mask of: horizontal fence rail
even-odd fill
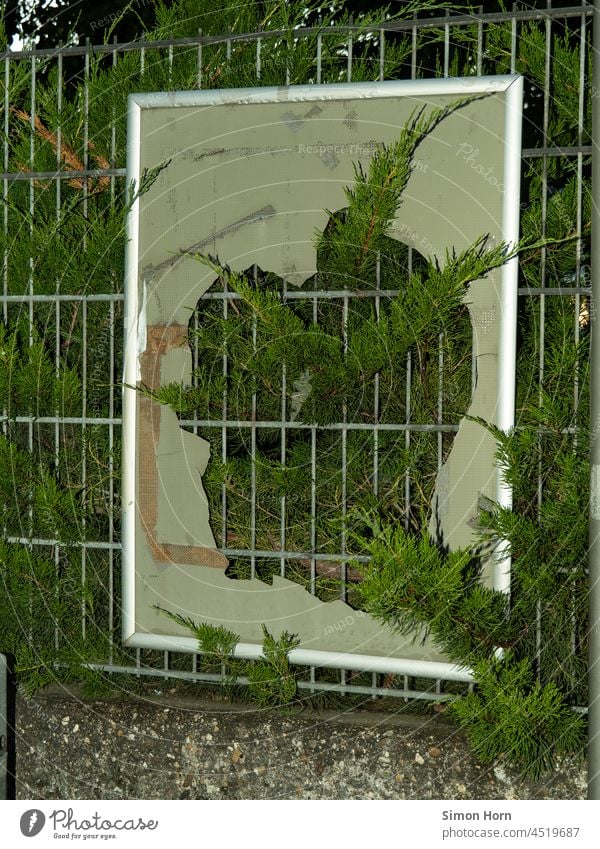
[[[149,42],[141,40],[125,43],[75,45],[36,50],[6,51],[0,54],[0,59],[54,59],[58,56],[84,56],[91,51],[101,54],[112,54],[116,52],[138,52],[142,49],[164,49],[204,45],[232,44],[242,42],[253,42],[267,38],[282,38],[289,35],[289,31],[276,29],[249,33],[232,33],[217,35],[199,35],[182,38],[168,38]],[[591,19],[592,7],[587,3],[581,6],[540,9],[515,10],[511,12],[475,12],[467,14],[450,14],[426,18],[417,18],[405,21],[383,21],[375,27],[369,27],[369,32],[407,32],[415,29],[424,30],[445,27],[466,27],[478,22],[485,24],[499,24],[505,22],[551,21],[579,18],[583,15]],[[344,24],[325,27],[297,27],[293,29],[294,38],[299,39],[317,34],[325,35],[336,34],[350,35],[364,32],[365,28],[357,24]]]

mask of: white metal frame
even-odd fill
[[[520,177],[522,78],[516,74],[499,76],[357,83],[139,94],[129,96],[127,158],[127,185],[135,193],[140,177],[141,112],[145,109],[172,107],[203,107],[216,104],[286,102],[382,97],[448,95],[464,96],[505,92],[505,144],[502,237],[509,245],[516,245],[519,235],[519,195]],[[195,638],[149,634],[136,631],[135,610],[135,520],[136,392],[132,388],[138,381],[138,355],[145,348],[142,305],[138,302],[138,257],[139,199],[135,199],[128,217],[125,292],[125,333],[123,405],[122,532],[123,558],[123,641],[128,647],[183,652],[198,652]],[[470,670],[446,663],[294,648],[288,655],[292,663],[317,667],[376,672],[452,681],[469,682],[473,680]],[[499,369],[498,426],[506,432],[514,426],[515,404],[518,265],[516,257],[503,266],[501,281],[501,327],[498,359]],[[508,593],[510,589],[510,551],[502,544],[496,551],[494,570],[494,588]],[[234,651],[237,658],[256,659],[263,653],[259,644],[239,643]],[[498,475],[496,492],[498,504],[511,508],[512,490]]]

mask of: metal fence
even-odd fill
[[[301,27],[292,33],[297,44],[308,43],[315,48],[310,80],[316,83],[331,81],[324,64],[324,43],[333,36],[344,39],[345,48],[339,52],[337,74],[353,81],[358,39],[371,41],[371,66],[377,66],[379,79],[389,79],[386,56],[388,45],[406,39],[406,60],[394,69],[394,77],[417,78],[429,75],[450,75],[467,64],[472,74],[495,73],[487,65],[487,46],[499,26],[510,32],[504,51],[507,72],[516,70],[521,38],[528,37],[528,25],[535,21],[543,40],[544,85],[527,87],[523,158],[524,175],[532,162],[541,163],[542,233],[555,170],[549,164],[557,159],[577,175],[577,231],[583,229],[584,181],[592,146],[584,144],[584,115],[586,107],[586,63],[591,34],[591,5],[558,6],[548,2],[547,8],[464,15],[449,14],[385,24],[365,33],[359,26],[330,27],[327,32]],[[150,42],[61,47],[55,50],[4,52],[4,115],[3,220],[5,236],[10,230],[8,197],[18,183],[28,190],[29,228],[39,213],[37,190],[41,184],[55,187],[57,222],[62,214],[61,185],[79,183],[84,216],[93,202],[93,181],[103,181],[113,199],[124,187],[125,168],[117,153],[118,117],[105,116],[110,137],[110,161],[98,162],[89,144],[88,125],[94,106],[89,94],[94,62],[99,59],[114,66],[133,56],[141,71],[165,60],[172,68],[182,55],[195,63],[197,88],[219,81],[206,79],[207,55],[220,50],[224,64],[235,60],[237,47],[253,45],[255,80],[259,80],[271,44],[290,35],[283,31],[172,39]],[[123,654],[119,644],[119,564],[118,467],[115,459],[120,437],[120,398],[122,293],[117,286],[104,292],[62,294],[58,280],[54,292],[35,291],[35,256],[30,257],[29,284],[26,291],[14,292],[5,255],[2,306],[5,324],[25,312],[32,335],[34,320],[44,311],[54,336],[56,367],[65,353],[64,330],[72,320],[81,323],[80,363],[83,385],[80,413],[70,416],[18,415],[10,425],[19,428],[21,443],[33,452],[41,437],[53,444],[58,459],[65,426],[79,430],[83,445],[91,429],[103,431],[109,449],[102,490],[102,533],[87,535],[78,553],[82,583],[91,570],[102,573],[106,593],[105,626],[114,647],[92,665],[107,672],[221,682],[222,673],[201,671],[199,657],[138,650]],[[578,143],[560,147],[550,136],[552,40],[557,31],[569,33],[570,44],[579,44]],[[403,698],[446,698],[456,691],[441,681],[385,680],[379,675],[348,677],[344,672],[313,669],[299,687],[369,697],[394,695]],[[576,244],[573,279],[549,282],[543,250],[538,287],[520,286],[520,297],[538,299],[539,375],[544,373],[545,312],[548,298],[562,298],[572,311],[575,339],[579,332],[589,293],[585,271],[585,245]],[[59,125],[55,135],[56,169],[35,170],[34,155],[40,134],[37,79],[55,74],[57,97],[54,107]],[[63,101],[77,83],[84,144],[78,164],[69,166],[61,152],[60,118]],[[227,556],[248,557],[254,575],[257,559],[277,556],[283,564],[283,553],[257,549],[254,529],[250,547],[226,549],[227,517],[224,511],[221,543]],[[15,121],[28,124],[30,141],[29,162],[15,164],[8,144]],[[60,541],[25,533],[8,535],[8,540],[50,553],[58,566],[64,554]],[[89,459],[84,449],[77,467],[81,490],[89,489]],[[456,428],[440,420],[428,427],[438,441],[438,463],[442,462],[442,433]],[[100,402],[93,387],[102,379],[100,362],[111,377]],[[20,102],[29,104],[19,115],[11,107],[16,85]],[[89,614],[83,606],[81,616],[82,635],[87,635]],[[474,36],[470,47],[461,36],[467,30]],[[411,427],[402,427],[403,439],[411,441]],[[213,422],[183,422],[194,429]],[[101,325],[107,329],[99,341],[94,331]],[[3,415],[4,434],[9,432],[9,415]],[[314,584],[315,545],[311,550]],[[348,299],[341,298],[341,309],[348,309]],[[542,493],[542,471],[540,467],[538,492]],[[57,628],[55,639],[58,646],[62,637]],[[285,430],[285,421],[271,423]]]

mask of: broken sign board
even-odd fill
[[[196,640],[158,608],[204,623],[224,626],[241,637],[235,654],[251,659],[260,655],[263,623],[276,636],[284,630],[297,634],[301,643],[290,654],[291,661],[318,666],[368,670],[469,681],[469,670],[457,669],[422,635],[401,636],[339,600],[324,602],[287,578],[232,580],[225,572],[232,549],[218,549],[212,530],[222,517],[210,516],[202,479],[210,453],[209,443],[182,429],[174,411],[131,387],[142,384],[150,390],[173,381],[190,385],[192,354],[186,342],[191,311],[217,278],[217,272],[197,262],[196,253],[212,254],[238,272],[255,264],[278,275],[291,286],[300,286],[316,272],[315,232],[324,230],[329,214],[346,206],[345,187],[353,185],[356,161],[366,167],[376,147],[395,142],[415,109],[445,106],[465,97],[470,100],[440,122],[418,148],[418,160],[389,235],[443,263],[448,251],[465,249],[481,236],[513,244],[518,238],[522,82],[519,76],[490,77],[131,95],[129,104],[128,184],[139,187],[147,173],[159,171],[149,189],[136,197],[129,214],[126,283],[123,468],[124,640],[128,646],[185,651],[197,650]],[[516,259],[470,286],[467,301],[473,329],[474,389],[468,413],[506,429],[513,425],[514,413],[517,278]],[[495,467],[495,443],[488,431],[472,421],[462,420],[448,459],[437,475],[432,521],[450,548],[473,541],[472,522],[481,494],[509,506],[511,495]],[[507,590],[510,560],[506,551],[499,551],[487,574],[488,584]],[[284,550],[266,553],[284,561]]]

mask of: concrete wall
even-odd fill
[[[488,767],[477,763],[470,753],[466,738],[441,716],[419,717],[392,712],[315,713],[308,710],[293,714],[265,713],[254,708],[183,699],[176,693],[150,689],[144,699],[120,701],[89,701],[58,691],[29,699],[17,698],[17,797],[21,799],[539,799],[585,799],[585,764],[569,760],[539,783],[524,781],[500,763]]]

